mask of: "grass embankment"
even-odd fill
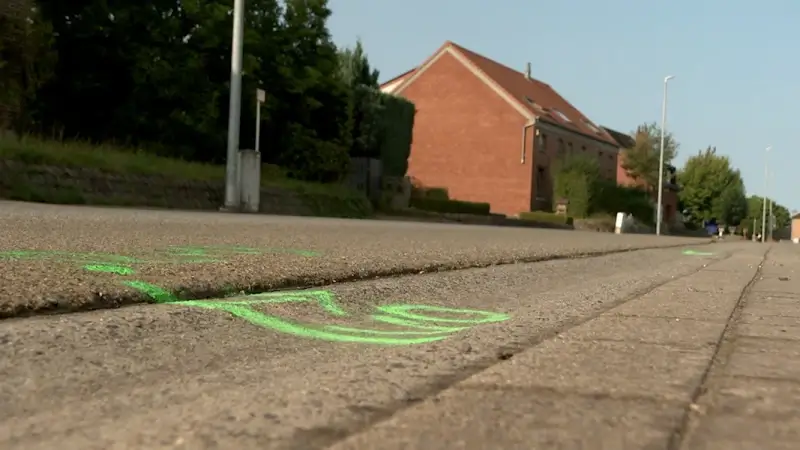
[[[70,169],[91,169],[110,174],[125,176],[156,176],[174,180],[216,182],[223,183],[225,178],[225,166],[190,162],[158,156],[140,150],[123,148],[111,145],[96,145],[83,142],[47,140],[26,136],[20,139],[0,132],[0,161],[13,161],[33,166],[46,166]],[[364,195],[342,185],[305,182],[288,178],[280,167],[264,164],[262,168],[262,186],[280,189],[298,195],[315,214],[323,216],[364,217],[371,214],[371,206]],[[12,199],[54,203],[88,203],[79,192],[65,193],[43,192],[34,185],[25,184],[25,174],[15,174],[15,185],[12,191]],[[109,205],[115,204],[113,196],[103,199],[103,203]]]

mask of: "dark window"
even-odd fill
[[[568,143],[568,154],[570,154],[570,156],[573,152],[573,145],[572,143]]]
[[[539,142],[540,146],[538,150],[541,152],[545,152],[547,148],[547,137],[548,136],[543,133],[539,135]]]
[[[559,155],[563,155],[565,151],[565,144],[563,140],[564,139],[559,139],[558,144],[558,153]]]
[[[545,198],[546,180],[546,169],[542,166],[537,166],[536,183],[536,192],[535,196],[538,198]]]

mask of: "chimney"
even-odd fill
[[[529,61],[526,65],[526,70],[525,75],[526,79],[530,80],[531,78],[531,64]]]

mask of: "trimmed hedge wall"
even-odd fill
[[[472,202],[435,198],[411,198],[410,207],[422,210],[443,213],[467,214],[480,215],[490,215],[490,203],[484,203]]]

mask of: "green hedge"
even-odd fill
[[[380,120],[381,137],[380,152],[384,176],[397,177],[402,177],[406,175],[412,140],[414,121],[416,110],[414,104],[405,99],[388,94],[379,94],[382,110]]]
[[[440,200],[449,200],[449,193],[447,188],[436,187],[432,187],[412,186],[412,197],[419,198],[424,198]]]
[[[519,214],[519,219],[537,222],[560,224],[567,225],[573,225],[573,218],[565,215],[541,211],[533,211],[529,212],[523,212]]]
[[[465,201],[430,198],[412,198],[410,204],[411,208],[416,208],[422,210],[444,213],[464,214],[485,215],[490,215],[490,203],[469,202]]]

